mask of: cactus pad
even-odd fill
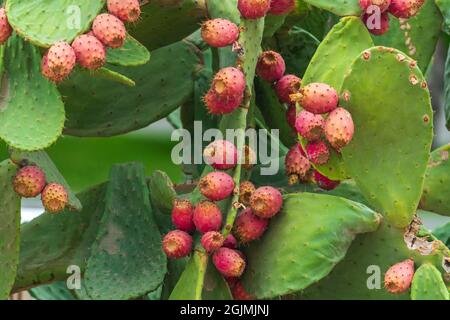
[[[150,60],[150,54],[146,47],[141,44],[135,39],[129,35],[128,35],[123,46],[117,49],[108,48],[107,53],[106,59],[107,63],[114,65],[125,66],[137,66],[145,64]]]
[[[160,211],[165,214],[171,214],[173,203],[177,194],[176,194],[173,183],[168,175],[164,172],[157,170],[152,175],[149,182],[150,196],[152,205],[156,207]]]
[[[449,300],[449,292],[445,284],[439,271],[432,264],[426,263],[418,268],[415,272],[411,287],[411,300]]]
[[[353,15],[358,16],[362,13],[359,5],[358,0],[305,0],[303,1],[314,6],[331,12],[337,15],[342,16],[348,16]]]

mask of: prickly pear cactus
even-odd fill
[[[446,1],[429,0],[411,7],[379,7],[379,2],[348,0],[261,1],[243,0],[130,1],[120,14],[105,0],[5,0],[0,12],[0,138],[8,151],[0,166],[0,299],[8,299],[10,294],[27,290],[37,300],[163,300],[338,299],[449,300],[450,272],[449,229],[445,219],[450,216],[449,189],[449,145],[432,150],[434,136],[444,139],[434,116],[429,83],[444,82],[446,118],[450,120],[450,54],[443,80],[434,70],[442,62],[436,46],[440,37],[447,39],[450,28],[450,8]],[[384,284],[386,272],[395,264],[411,258],[415,273],[396,290]],[[99,162],[102,140],[113,145],[117,138],[127,142],[106,155],[119,165]],[[138,131],[154,123],[173,129],[172,136],[155,139],[151,130]],[[78,170],[78,162],[92,170],[111,172],[98,181]],[[21,224],[30,203],[42,207],[42,214]],[[71,140],[78,143],[62,156],[54,153]],[[27,189],[38,186],[39,197],[29,201]],[[87,176],[84,189],[73,183],[73,177]],[[145,142],[145,148],[133,150],[132,138]],[[163,152],[155,145],[164,140],[173,140]],[[429,216],[441,227],[428,231]],[[145,163],[129,162],[145,154]],[[176,166],[179,174],[159,168]],[[105,17],[117,27],[100,24]],[[89,141],[96,148],[81,148]]]

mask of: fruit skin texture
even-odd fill
[[[41,63],[43,75],[53,82],[59,82],[63,80],[70,74],[74,67],[76,62],[76,57],[75,53],[73,49],[68,43],[64,42],[58,42],[52,45],[43,58],[43,62]]]
[[[332,190],[339,186],[340,182],[340,181],[331,180],[317,171],[314,171],[314,179],[317,184],[321,189],[326,190]]]
[[[292,146],[285,158],[285,167],[286,173],[289,177],[290,183],[292,184],[297,183],[299,179],[303,180],[307,177],[309,170],[310,172],[311,165],[309,161],[303,153],[302,155],[303,148],[299,144]]]
[[[198,203],[194,210],[193,217],[193,221],[196,228],[199,232],[204,233],[211,231],[218,231],[222,224],[222,214],[218,206],[212,202],[208,201],[203,201]]]
[[[138,0],[107,0],[107,7],[109,12],[123,21],[128,22],[135,22],[139,19],[141,12],[140,5]]]
[[[173,230],[166,234],[163,239],[162,243],[164,252],[169,258],[176,259],[182,258],[190,254],[192,250],[192,245],[193,241],[191,236],[187,233],[183,231],[179,230]]]
[[[271,3],[269,13],[273,15],[282,15],[287,14],[293,10],[295,9],[296,4],[295,0],[271,0]]]
[[[237,281],[232,288],[232,295],[235,300],[255,300],[255,298],[247,292],[240,281]]]
[[[310,141],[319,140],[323,133],[323,128],[325,121],[321,115],[317,115],[312,113],[305,110],[302,110],[299,114],[297,118],[296,117],[295,127],[297,131],[301,136]]]
[[[229,234],[225,239],[223,244],[223,248],[224,247],[232,249],[237,249],[238,245],[236,238],[231,234]]]
[[[306,152],[308,157],[311,162],[317,165],[323,165],[327,163],[329,159],[330,155],[330,152],[328,147],[325,142],[321,141],[315,141],[313,142],[309,142],[306,146]]]
[[[379,7],[381,12],[386,12],[391,4],[391,0],[359,0],[359,3],[362,10],[366,13],[368,8],[371,6],[375,6]]]
[[[235,167],[237,163],[237,149],[234,144],[226,140],[216,140],[208,145],[204,150],[203,154],[205,162],[210,165],[215,169],[220,170],[227,170]]]
[[[285,72],[286,68],[285,61],[279,53],[272,51],[264,51],[259,57],[258,62],[256,68],[256,72],[258,76],[267,81],[272,82],[277,81],[282,78]]]
[[[353,137],[354,131],[354,125],[353,120],[350,113],[346,109],[339,107],[330,113],[327,118],[325,122],[324,130],[326,138],[333,148],[339,151],[344,147],[350,143]]]
[[[243,100],[243,96],[229,96],[222,98],[216,94],[210,89],[203,98],[204,103],[208,110],[210,114],[215,115],[221,115],[230,113],[237,109],[241,104]]]
[[[221,248],[224,242],[224,238],[222,234],[219,232],[215,231],[211,231],[206,233],[201,237],[201,243],[206,252],[211,253]]]
[[[257,189],[252,195],[250,199],[250,203],[253,213],[259,217],[267,219],[272,217],[277,214],[280,210],[282,206],[283,201],[281,193],[276,189],[270,186],[265,186]]]
[[[95,18],[93,23],[92,30],[94,34],[105,46],[113,48],[118,48],[124,45],[126,35],[126,29],[124,23],[119,19],[113,15],[104,13],[99,15]]]
[[[51,213],[56,213],[60,212],[64,210],[68,202],[68,196],[67,192],[63,186],[59,184],[55,183],[51,183],[46,186],[42,192],[41,195],[42,204],[46,210]]]
[[[370,20],[372,15],[371,14],[367,14],[363,15],[362,19],[367,28],[369,32],[375,35],[382,35],[389,31],[390,23],[389,16],[387,12],[385,12],[381,14],[380,19],[379,26],[377,25],[371,25],[376,22],[373,22],[373,20]]]
[[[6,12],[4,8],[0,8],[0,45],[1,45],[6,42],[11,35],[12,31],[12,28],[8,21],[8,19],[6,15]]]
[[[291,99],[290,95],[296,93],[300,90],[301,83],[301,79],[298,77],[294,75],[285,75],[277,82],[275,88],[277,95],[281,102],[285,103],[290,105],[293,104],[293,100]]]
[[[91,34],[79,35],[73,42],[72,47],[74,50],[76,57],[77,62],[83,67],[92,70],[97,70],[105,64],[106,58],[106,53],[105,48],[101,42],[97,38]]]
[[[250,198],[253,193],[256,189],[256,188],[252,182],[248,181],[242,181],[244,182],[240,183],[239,190],[239,202],[246,206],[249,206],[250,204]]]
[[[27,166],[20,169],[17,173],[13,180],[13,187],[16,193],[22,197],[29,198],[35,197],[41,193],[45,186],[46,182],[45,174],[39,167],[35,166]]]
[[[290,105],[287,111],[286,112],[286,120],[291,128],[294,129],[295,129],[296,119],[296,108],[295,103],[294,105]]]
[[[218,18],[209,20],[203,23],[201,27],[201,35],[203,40],[209,45],[213,47],[225,47],[233,44],[238,39],[239,35],[239,29],[237,25],[230,21],[225,19]]]
[[[311,83],[301,89],[301,94],[300,103],[303,108],[308,111],[315,114],[322,114],[327,113],[335,109],[338,105],[339,98],[337,93],[335,89],[328,85],[324,83]]]
[[[241,254],[237,251],[229,248],[222,247],[215,252],[213,256],[213,262],[215,266],[220,273],[226,277],[240,277],[243,273],[245,269],[246,263],[244,259]]]
[[[233,230],[233,233],[241,243],[247,243],[255,240],[261,237],[264,233],[268,226],[269,220],[261,218],[257,216],[253,213],[251,208],[247,208],[239,214],[239,215],[236,219]]]
[[[173,225],[178,229],[187,232],[191,232],[195,230],[195,226],[193,222],[193,216],[194,208],[190,201],[186,199],[175,199],[172,211],[171,217]]]
[[[397,294],[405,292],[409,289],[414,275],[414,262],[411,258],[401,262],[394,265],[389,268],[385,275],[384,284],[387,291],[394,294]]]
[[[257,157],[253,149],[248,145],[244,145],[243,154],[243,160],[241,164],[242,168],[246,170],[250,170],[257,162]]]
[[[263,17],[266,15],[270,8],[270,0],[238,0],[238,9],[243,17],[246,19],[258,19]]]
[[[200,191],[204,196],[210,200],[215,201],[220,201],[229,197],[233,192],[235,185],[233,180],[231,176],[224,172],[210,172],[202,178],[199,182],[199,187]]]
[[[414,16],[418,13],[425,2],[425,0],[392,0],[389,10],[390,13],[398,18],[402,18],[407,19]]]

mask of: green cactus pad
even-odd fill
[[[345,74],[350,67],[355,58],[364,50],[373,46],[373,43],[367,30],[364,25],[358,17],[346,17],[341,19],[339,23],[334,26],[319,46],[306,71],[302,82],[302,86],[315,82],[321,82],[326,83],[339,91],[342,85]],[[330,153],[330,158],[327,164],[320,166],[315,166],[316,170],[333,180],[343,180],[349,177],[345,169],[341,156],[331,148]],[[307,143],[306,139],[301,138],[301,142],[304,147]]]
[[[274,298],[278,296],[296,292],[305,288],[325,277],[339,261],[343,259],[351,243],[357,234],[375,231],[380,223],[381,216],[365,206],[355,202],[334,196],[303,193],[286,195],[283,205],[283,211],[270,221],[270,226],[261,240],[251,244],[246,251],[248,265],[242,281],[247,290],[258,298]]]
[[[14,191],[12,187],[12,180],[17,170],[17,166],[7,159],[0,164],[0,202],[1,204],[0,215],[2,223],[0,225],[0,300],[8,299],[8,298],[14,282],[19,261],[20,215],[20,197]]]
[[[196,72],[201,66],[201,54],[196,46],[186,41],[182,41],[152,52],[152,60],[145,65],[135,68],[111,67],[111,69],[131,78],[136,82],[136,86],[131,88],[120,84],[115,84],[107,80],[94,79],[87,74],[74,72],[73,76],[61,84],[59,88],[64,98],[68,120],[65,125],[65,132],[70,135],[81,136],[110,136],[136,130],[165,117],[190,98],[192,94],[194,84],[193,79]]]
[[[163,280],[166,272],[166,258],[162,250],[161,243],[162,239],[152,214],[143,166],[136,164],[115,165],[111,171],[105,197],[105,210],[101,220],[96,239],[92,246],[91,253],[84,276],[84,284],[90,297],[94,299],[125,299],[136,298],[154,290],[159,287]]]
[[[432,264],[426,263],[418,268],[415,272],[411,287],[411,300],[449,300],[449,292],[445,284],[439,271]]]
[[[65,117],[63,104],[60,95],[55,86],[43,77],[40,71],[41,55],[35,47],[16,36],[12,36],[8,41],[5,54],[6,73],[2,82],[3,93],[0,99],[0,137],[9,145],[18,149],[32,151],[43,149],[55,142],[62,132]]]
[[[359,16],[361,13],[361,9],[358,0],[305,0],[303,1],[314,6],[331,12],[339,16]]]
[[[63,185],[68,194],[68,207],[72,210],[78,211],[82,209],[81,203],[67,182],[51,159],[45,151],[28,152],[12,149],[10,152],[10,156],[13,162],[22,165],[36,165],[40,168],[45,172],[46,180],[47,183],[52,183],[54,182]]]
[[[438,7],[439,8],[444,19],[444,27],[443,25],[444,31],[446,31],[449,35],[450,33],[450,2],[449,2],[445,0],[435,0],[435,2]]]
[[[210,260],[207,267],[203,284],[202,300],[232,300],[233,298],[231,294],[230,289],[228,285],[223,277],[218,271],[215,267],[211,260]]]
[[[148,63],[150,59],[150,52],[140,43],[135,39],[129,35],[128,35],[125,42],[123,46],[117,49],[107,48],[107,54],[106,59],[107,63],[114,65],[123,66],[139,66]]]
[[[450,145],[446,145],[432,152],[430,160],[427,168],[422,196],[420,202],[420,208],[444,215],[450,216],[450,204],[448,200],[448,196],[450,192]]]
[[[211,18],[221,18],[229,20],[237,24],[241,23],[240,22],[240,13],[237,6],[238,0],[229,0],[225,1],[219,0],[207,0],[207,6],[208,16]]]
[[[409,224],[420,200],[433,134],[433,116],[430,100],[430,96],[425,79],[414,61],[401,52],[394,49],[382,47],[375,47],[363,52],[355,61],[342,86],[342,104],[352,115],[355,126],[355,132],[352,142],[342,150],[346,168],[369,202],[387,217],[388,221],[398,227],[404,227]]]
[[[105,67],[103,67],[99,69],[94,71],[85,70],[80,68],[79,71],[80,73],[84,73],[87,75],[100,80],[111,81],[123,85],[130,87],[134,87],[136,84],[133,80],[127,77],[120,73],[109,69]]]
[[[29,290],[30,295],[34,298],[38,300],[75,300],[75,296],[72,293],[67,287],[66,281],[60,281],[48,285],[44,285],[33,288]]]
[[[6,3],[6,9],[9,22],[17,33],[22,37],[39,46],[48,47],[58,41],[65,41],[69,43],[78,35],[89,29],[92,22],[105,4],[105,0],[60,0],[56,1],[48,0],[29,0],[25,1],[17,0],[8,0]]]
[[[177,194],[174,188],[173,183],[168,175],[164,172],[157,170],[151,176],[149,183],[150,194],[151,202],[152,206],[156,207],[160,211],[165,214],[170,215],[173,207],[173,202]]]

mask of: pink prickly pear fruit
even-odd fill
[[[252,195],[250,199],[250,205],[253,213],[259,217],[266,219],[270,218],[276,215],[280,210],[282,206],[283,201],[281,193],[276,189],[270,186],[265,186],[257,189]]]
[[[317,171],[314,171],[314,179],[317,184],[319,187],[320,188],[326,190],[332,190],[339,186],[340,182],[340,181],[331,180],[327,177],[323,175]]]
[[[375,6],[379,8],[380,10],[380,12],[384,12],[388,9],[391,4],[391,0],[359,0],[359,2],[361,9],[365,12],[363,13],[375,13],[370,11],[368,12],[368,9],[370,9],[370,6]]]
[[[241,254],[237,251],[229,248],[222,247],[215,252],[213,256],[213,262],[216,268],[223,276],[228,277],[240,277],[243,273],[247,264]]]
[[[328,85],[324,83],[311,83],[301,89],[300,103],[303,108],[308,111],[315,114],[322,114],[327,113],[335,109],[338,105],[339,98],[337,93],[335,89]]]
[[[47,212],[56,213],[60,212],[64,210],[68,202],[68,196],[67,192],[63,186],[59,184],[55,183],[51,183],[46,186],[43,190],[41,194],[41,200],[43,205]]]
[[[4,44],[8,39],[11,35],[12,31],[12,28],[8,21],[8,20],[5,9],[4,8],[0,8],[0,45]]]
[[[223,248],[224,247],[232,249],[237,249],[238,245],[236,238],[231,234],[229,234],[225,239],[223,244]]]
[[[305,110],[302,110],[296,119],[295,126],[296,129],[299,134],[306,139],[312,141],[320,139],[323,133],[323,128],[325,121],[321,115],[317,115],[312,113]]]
[[[251,205],[250,204],[250,198],[253,193],[256,189],[256,188],[252,182],[248,181],[242,181],[244,182],[240,183],[239,190],[239,202],[244,205],[247,206]]]
[[[425,2],[425,0],[392,0],[390,5],[389,8],[389,12],[396,17],[399,18],[407,19],[416,15],[417,15],[421,8]]]
[[[350,143],[353,137],[354,131],[354,125],[352,117],[350,113],[346,109],[339,107],[331,112],[328,116],[325,122],[324,130],[326,138],[333,148],[340,152],[341,149]]]
[[[53,82],[59,82],[65,79],[72,71],[75,65],[76,61],[76,57],[75,52],[71,46],[65,42],[58,42],[53,45],[50,48],[44,56],[41,66],[43,75]]]
[[[286,119],[289,125],[292,129],[295,129],[296,119],[296,107],[294,103],[292,106],[291,104],[286,112]]]
[[[414,275],[414,262],[411,258],[404,261],[391,266],[385,274],[384,285],[387,291],[391,293],[397,294],[405,292],[409,289]]]
[[[241,243],[247,243],[255,240],[261,237],[264,233],[268,226],[269,220],[254,215],[251,208],[247,208],[239,214],[239,215],[236,219],[233,230],[233,233]]]
[[[245,145],[243,151],[243,160],[241,165],[243,169],[248,170],[249,170],[255,165],[257,161],[257,157],[255,153],[251,147],[247,145]]]
[[[94,34],[105,46],[113,48],[117,48],[122,47],[125,41],[126,35],[126,29],[124,23],[119,19],[113,15],[104,13],[99,15],[95,18],[93,23],[92,30]]]
[[[35,166],[27,166],[20,169],[16,174],[13,180],[13,187],[16,193],[22,197],[29,198],[35,197],[41,193],[45,186],[46,182],[45,174],[39,167]]]
[[[292,146],[285,158],[285,168],[286,174],[289,178],[290,184],[294,184],[298,182],[298,180],[306,180],[306,179],[311,168],[311,165],[305,154],[303,149],[300,144]]]
[[[211,89],[218,97],[225,98],[231,96],[242,96],[244,92],[246,84],[245,76],[242,71],[237,68],[233,67],[227,67],[218,71],[214,78],[212,84]]]
[[[256,68],[256,72],[258,76],[267,81],[272,82],[277,81],[282,78],[285,72],[286,68],[285,61],[279,53],[272,51],[264,51],[259,57]]]
[[[165,253],[169,258],[176,259],[182,258],[187,256],[191,253],[192,249],[192,245],[193,241],[191,236],[187,233],[183,231],[179,230],[173,230],[166,234],[163,239],[162,243],[163,249]]]
[[[215,169],[220,170],[227,170],[235,167],[237,163],[237,149],[234,144],[226,140],[216,140],[208,145],[204,150],[203,154],[205,162],[210,165]]]
[[[77,62],[83,67],[92,70],[96,70],[100,68],[105,64],[106,58],[106,52],[105,48],[101,42],[97,38],[91,34],[84,34],[86,35],[81,35],[76,38],[75,39],[72,44],[76,57]]]
[[[309,159],[313,164],[319,165],[323,165],[327,163],[329,159],[330,155],[330,152],[328,147],[324,141],[315,141],[309,142],[306,146],[306,152]]]
[[[301,84],[301,79],[298,77],[294,75],[285,75],[276,83],[275,90],[279,99],[282,102],[290,105],[295,104],[291,97],[292,94],[295,94],[299,92]]]
[[[139,18],[141,14],[140,3],[139,5],[139,0],[107,0],[107,7],[109,12],[123,21],[128,22],[136,22]]]
[[[271,3],[269,13],[273,15],[284,15],[289,13],[295,9],[296,5],[296,1],[294,0],[271,0]]]
[[[232,295],[235,301],[236,300],[244,300],[242,301],[249,300],[255,300],[255,297],[248,293],[240,281],[237,281],[232,288]]]
[[[223,235],[219,232],[215,231],[210,231],[206,233],[201,237],[201,243],[203,247],[206,251],[208,253],[212,253],[222,247],[223,243],[224,243],[224,239]]]
[[[362,19],[367,28],[369,32],[375,35],[382,35],[389,31],[390,24],[388,12],[383,12],[379,17],[375,15],[367,14],[362,15]]]
[[[215,115],[221,115],[230,113],[237,109],[241,104],[243,100],[243,95],[237,96],[230,96],[220,97],[210,89],[203,98],[203,101],[208,110],[210,114]]]
[[[270,8],[270,0],[238,0],[238,9],[243,17],[246,19],[258,19],[263,17],[266,15]]]
[[[225,199],[231,196],[233,192],[235,185],[232,177],[224,172],[211,172],[206,175],[200,179],[199,184],[199,188],[201,193],[207,198],[212,201],[220,201]]]
[[[211,231],[218,231],[222,224],[222,214],[218,206],[212,202],[208,201],[202,201],[197,204],[194,210],[193,217],[193,221],[196,228],[199,232],[204,233]]]
[[[194,208],[192,204],[189,200],[185,199],[175,199],[174,202],[171,217],[173,225],[178,229],[187,232],[191,232],[195,230],[195,226],[193,222],[193,216]]]
[[[225,47],[231,45],[238,40],[239,34],[239,29],[237,25],[230,21],[225,19],[218,18],[214,19],[208,20],[202,24],[201,29],[201,34],[202,38],[206,43],[212,47]]]

